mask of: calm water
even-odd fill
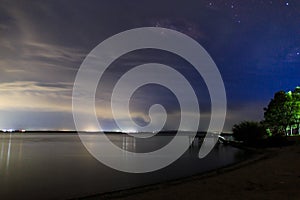
[[[89,154],[80,141],[79,137],[75,134],[0,134],[0,195],[1,199],[17,199],[21,198],[32,199],[62,199],[78,197],[111,191],[149,184],[187,176],[207,171],[240,161],[246,157],[246,152],[229,146],[218,145],[206,158],[200,160],[197,156],[198,150],[198,146],[196,145],[185,153],[181,158],[171,165],[159,171],[143,174],[130,174],[116,171],[107,167],[100,163]],[[159,148],[170,140],[171,136],[158,136],[144,142],[124,135],[111,135],[110,138],[114,143],[123,148],[140,152]]]

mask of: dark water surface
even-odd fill
[[[60,133],[54,134],[34,133],[36,134],[0,134],[0,199],[63,199],[79,197],[144,185],[180,178],[215,169],[245,159],[247,153],[242,150],[227,146],[220,145],[216,146],[210,154],[203,159],[199,159],[197,155],[199,147],[196,145],[185,153],[179,160],[167,167],[158,171],[144,174],[131,174],[117,171],[105,166],[92,157],[87,151],[76,134],[64,134]],[[139,142],[125,135],[113,135],[109,138],[119,146],[125,149],[139,149],[144,152],[143,147],[152,148],[161,147],[162,143],[171,138],[170,136],[160,136],[154,137],[146,144],[139,144]]]

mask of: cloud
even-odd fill
[[[0,110],[21,110],[44,111],[70,111],[71,95],[72,85],[68,83],[55,83],[57,84],[49,83],[40,83],[32,81],[18,81],[15,82],[0,83],[0,93],[1,91],[0,100]]]
[[[80,52],[82,51],[76,49],[55,45],[48,44],[34,41],[25,41],[24,44],[24,49],[22,55],[25,59],[32,59],[43,60],[41,59],[50,60],[54,60],[57,62],[77,62],[81,60],[86,55]]]
[[[0,91],[3,92],[12,92],[21,91],[26,92],[26,91],[45,92],[52,92],[69,91],[71,84],[67,83],[40,83],[32,81],[19,81],[17,82],[13,82],[1,83],[0,86]]]
[[[1,51],[5,51],[10,48],[10,54],[5,57],[1,59],[0,64],[2,69],[8,70],[21,70],[31,66],[34,68],[49,67],[53,69],[66,69],[77,70],[80,62],[82,61],[85,55],[81,50],[62,46],[58,45],[49,44],[41,42],[24,40],[15,45],[13,41],[7,41],[4,43],[0,44]],[[13,47],[19,46],[16,50]]]
[[[50,28],[49,25],[53,24],[50,18],[46,16],[45,7],[43,4],[30,2],[30,6],[23,7],[22,2],[18,3],[13,1],[7,1],[0,6],[0,72],[0,82],[19,81],[35,81],[40,82],[44,80],[46,82],[69,82],[73,80],[77,70],[86,53],[82,48],[63,44],[65,42],[50,38],[56,30]],[[41,10],[45,13],[36,18],[36,14],[40,14]],[[2,23],[1,19],[6,19]],[[42,19],[47,21],[40,20]]]

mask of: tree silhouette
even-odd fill
[[[263,139],[267,136],[266,129],[261,123],[257,122],[248,121],[244,121],[242,122],[234,125],[232,130],[233,132],[234,137],[236,140],[246,142],[244,143],[250,144],[254,143],[259,140]]]

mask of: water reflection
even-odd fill
[[[221,145],[217,147],[204,159],[199,159],[198,154],[201,144],[201,140],[195,140],[192,147],[178,160],[171,165],[159,171],[143,174],[128,174],[111,169],[100,163],[89,154],[76,134],[0,134],[0,193],[1,199],[17,199],[25,196],[31,199],[56,199],[58,198],[63,199],[128,188],[183,177],[213,169],[236,162],[245,158],[245,152],[231,147]],[[150,149],[156,149],[167,143],[172,137],[164,136],[160,136],[145,140],[141,140],[127,135],[109,135],[110,140],[124,150],[138,152],[146,152]],[[90,145],[104,145],[99,141],[95,142],[95,135],[92,134],[87,138]],[[186,139],[192,142],[190,138],[186,136]]]
[[[0,144],[0,150],[1,148],[0,157],[0,170],[1,170],[0,174],[5,175],[7,175],[11,166],[9,165],[13,164],[17,164],[21,162],[23,150],[23,140],[19,140],[16,138],[14,138],[18,140],[18,142],[15,141],[12,134],[11,133],[7,134],[0,134],[1,141]]]
[[[173,138],[174,137],[170,135],[164,136],[156,136],[149,138],[138,138],[125,134],[120,135],[114,134],[109,134],[111,135],[107,135],[107,136],[111,142],[120,148],[127,151],[131,152],[140,153],[144,153],[158,150],[168,144]],[[200,142],[201,143],[202,143],[202,139],[198,139],[193,140],[193,137],[189,135],[182,135],[178,137],[181,137],[189,143],[194,145],[191,147],[198,147]],[[89,145],[93,146],[100,142],[105,141],[104,138],[102,141],[101,137],[97,137],[98,141],[91,139],[96,136],[89,135],[91,136],[88,135],[84,136],[85,140],[88,141]]]

